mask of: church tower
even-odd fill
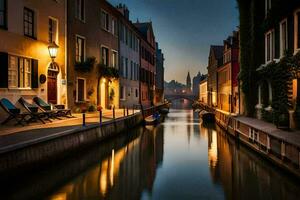
[[[186,82],[187,92],[191,92],[191,79],[189,71],[186,79]]]

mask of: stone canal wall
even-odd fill
[[[37,141],[29,141],[25,143],[15,145],[6,149],[7,150],[0,153],[0,173],[22,169],[33,168],[38,167],[41,163],[46,163],[51,160],[56,159],[65,155],[80,148],[99,142],[116,135],[129,130],[139,125],[143,122],[143,118],[141,113],[137,113],[127,117],[117,119],[113,121],[103,122],[103,125],[93,125],[82,127],[72,130],[58,133],[49,137],[42,138]]]
[[[253,119],[242,117],[231,116],[221,111],[215,110],[216,123],[225,130],[231,135],[236,138],[244,144],[252,149],[278,166],[284,169],[300,178],[300,136],[294,137],[295,133],[284,131],[274,128],[266,127],[264,123],[258,124],[256,119]]]

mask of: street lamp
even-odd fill
[[[50,57],[51,57],[52,61],[53,63],[55,58],[56,58],[59,46],[54,42],[52,42],[48,47]]]

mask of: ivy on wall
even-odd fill
[[[264,1],[260,0],[237,0],[239,12],[240,26],[240,70],[239,79],[241,83],[242,90],[245,96],[245,111],[247,116],[254,116],[255,110],[255,106],[257,102],[257,75],[256,70],[264,60],[264,36],[262,23],[261,23],[264,19]]]
[[[291,103],[288,98],[289,94],[289,89],[288,84],[293,80],[291,79],[297,78],[297,74],[300,70],[300,52],[295,55],[288,53],[278,62],[272,62],[270,63],[259,71],[259,79],[264,80],[268,79],[272,86],[272,101],[271,105],[273,109],[273,115],[275,124],[280,123],[280,120],[287,120],[280,117],[284,115],[287,116],[288,112],[292,107]],[[268,91],[262,91],[262,93],[266,93]]]

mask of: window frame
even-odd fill
[[[86,58],[86,38],[80,35],[76,35],[75,38],[75,61],[78,62],[84,62]],[[77,49],[78,47],[78,51],[79,50],[79,46],[77,47],[77,44],[79,44],[78,41],[78,39],[82,40],[84,42],[80,43],[84,45],[82,46],[84,47],[80,48],[81,49],[81,53],[82,53],[84,54],[80,56],[80,55],[77,55]],[[80,57],[80,61],[79,59]],[[79,52],[78,53],[79,54]]]
[[[0,29],[4,29],[7,30],[7,8],[8,10],[7,5],[7,0],[3,0],[3,5],[4,3],[3,8],[4,6],[3,10],[0,10],[0,14],[2,11],[3,17],[3,24],[0,24]]]
[[[33,39],[36,39],[35,32],[35,14],[34,10],[30,9],[31,8],[24,7],[23,10],[23,28],[24,36],[29,37]],[[32,17],[32,21],[26,20],[25,19],[25,15],[26,13],[31,14],[32,14],[31,19]],[[31,29],[32,35],[29,34],[30,29],[26,30],[25,24],[31,25],[32,27]]]
[[[106,31],[109,32],[110,30],[109,31],[110,27],[110,23],[108,11],[107,13],[105,10],[101,9],[101,28]],[[103,21],[103,13],[105,16],[105,21]]]
[[[265,38],[265,64],[267,64],[271,62],[275,59],[275,30],[273,29],[271,30],[267,32],[266,31]],[[270,43],[268,46],[268,35],[270,35]],[[268,54],[270,54],[270,59],[268,59]]]
[[[272,0],[265,0],[265,16],[267,16],[269,11],[272,7]]]
[[[8,88],[11,89],[32,89],[32,59],[16,55],[7,55],[9,56],[9,60],[8,65],[9,63],[8,70],[8,71],[12,71],[11,68],[11,57],[13,57],[16,59],[15,68],[14,70],[16,71],[16,84],[15,86],[11,86],[9,83],[10,81],[9,76],[10,78],[10,74],[8,74]],[[30,70],[28,71],[26,68],[26,64],[25,66],[26,61],[28,62]],[[21,59],[22,61],[22,71],[21,68]],[[29,82],[28,83],[26,78],[29,78]],[[22,84],[21,82],[22,80]],[[26,83],[27,81],[27,85]]]
[[[126,99],[126,85],[125,87],[124,85],[120,87],[120,92],[121,92],[120,96],[120,100],[125,101]]]
[[[119,68],[118,65],[118,52],[119,51],[113,50],[112,51],[111,59],[112,67],[118,69]],[[114,60],[114,56],[115,54],[115,58]]]
[[[53,17],[49,16],[48,21],[49,22],[48,25],[49,25],[48,30],[48,42],[50,43],[55,42],[58,46],[59,44],[59,23],[58,19],[57,19]],[[50,20],[55,23],[56,27],[55,33],[52,29],[52,36],[54,33],[54,39],[55,37],[54,41],[52,37],[52,41],[50,41]]]
[[[108,47],[103,45],[101,45],[101,54],[100,58],[101,60],[101,64],[107,67],[109,67],[110,62],[110,58],[109,51],[110,51]],[[103,54],[104,50],[103,52],[104,48],[106,50],[106,54],[105,59],[106,63],[104,63],[104,58],[103,60],[104,56]]]
[[[76,0],[75,3],[76,4],[75,9],[76,9],[75,12],[75,18],[83,22],[85,22],[85,0]]]
[[[87,100],[86,96],[87,96],[86,92],[87,94],[86,89],[86,78],[78,77],[76,79],[76,102],[84,102]],[[78,96],[79,92],[78,91],[79,81],[78,80],[80,79],[84,81],[84,97],[83,101],[79,101]]]
[[[280,22],[280,56],[281,58],[285,56],[285,53],[288,49],[288,21],[286,17],[285,19]],[[285,24],[285,44],[282,43],[284,43],[283,38],[283,24]]]

